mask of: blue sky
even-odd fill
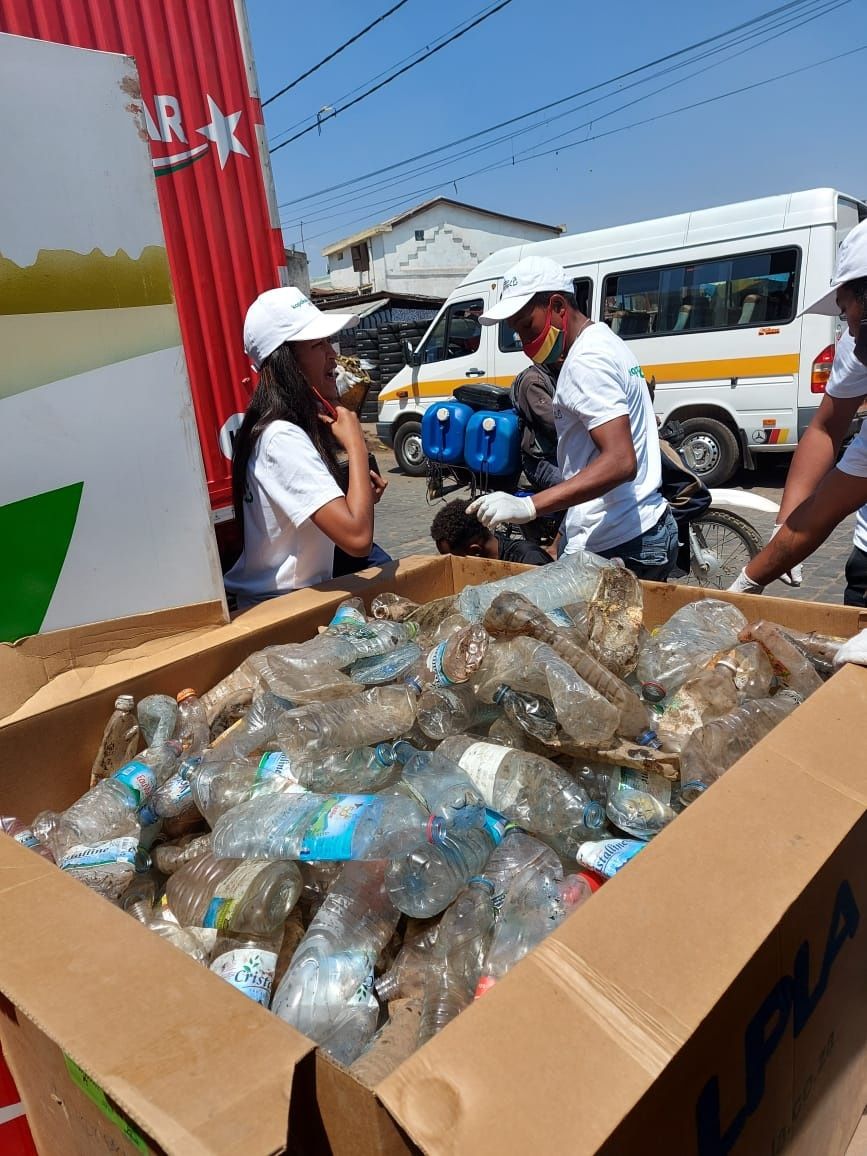
[[[534,124],[567,111],[567,115],[522,134],[528,120],[493,135],[510,138],[478,154],[454,159],[443,153],[441,168],[414,174],[424,161],[402,166],[378,179],[379,188],[357,186],[289,204],[316,191],[411,157],[611,78],[779,7],[783,0],[731,0],[724,6],[672,0],[621,0],[616,6],[512,0],[504,9],[379,92],[271,155],[286,244],[306,247],[314,276],[324,271],[321,247],[439,193],[494,210],[568,227],[571,232],[823,184],[867,197],[863,88],[867,51],[841,58],[842,53],[867,44],[867,0],[804,0],[791,16],[780,15],[761,40],[791,24],[791,30],[750,50],[745,42],[673,71],[672,62],[652,69],[655,79],[630,78],[533,118]],[[314,121],[318,109],[341,104],[354,89],[369,87],[376,76],[487,9],[497,0],[408,0],[401,9],[330,63],[265,108],[271,145]],[[262,98],[266,99],[390,7],[396,0],[324,0],[308,5],[267,0],[246,0]],[[696,108],[699,101],[782,74],[784,79]],[[616,129],[684,106],[686,111],[611,134]],[[550,154],[512,165],[527,150]],[[795,70],[829,58],[835,61],[792,75]],[[505,167],[474,175],[468,173],[499,162]]]

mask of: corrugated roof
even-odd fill
[[[437,197],[421,203],[383,222],[363,230],[351,236],[329,245],[321,250],[322,255],[327,257],[335,252],[361,242],[375,235],[391,231],[394,226],[438,204],[445,204],[462,208],[501,220],[508,220],[549,230],[555,235],[563,234],[566,230],[565,226],[548,224],[487,209],[451,198]]]

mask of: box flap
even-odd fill
[[[685,1048],[725,995],[754,966],[749,998],[758,1003],[783,969],[784,940],[775,941],[792,908],[864,816],[867,794],[864,756],[852,767],[850,727],[867,712],[867,670],[846,668],[743,759],[627,867],[483,997],[376,1088],[376,1095],[426,1153],[522,1153],[538,1150],[595,1154],[677,1060],[678,1107],[666,1113],[661,1090],[655,1089],[661,1150],[687,1152],[695,1148],[694,1109],[703,1082],[713,1073],[714,1051],[704,1037],[701,1064],[684,1065]],[[743,1029],[753,1009],[748,1006],[727,1037],[717,1035],[716,1047],[743,1048]],[[859,904],[867,900],[867,881],[858,878]],[[829,718],[847,721],[838,732],[822,724]],[[781,1076],[791,1095],[793,1076],[790,1066]],[[739,1152],[759,1151],[746,1139]],[[613,1144],[612,1152],[635,1150]]]
[[[0,835],[0,889],[5,927],[15,927],[15,946],[0,953],[0,990],[41,1030],[58,1044],[163,1150],[188,1156],[209,1153],[267,1156],[285,1148],[294,1069],[314,1047],[310,1041],[140,925],[135,920],[8,837]]]

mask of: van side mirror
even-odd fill
[[[412,367],[418,367],[421,363],[421,356],[420,352],[414,349],[410,340],[406,338],[403,341],[403,351],[406,364]]]

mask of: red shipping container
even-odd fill
[[[0,1156],[37,1156],[37,1151],[33,1142],[27,1120],[17,1089],[1,1052],[0,1053]]]

